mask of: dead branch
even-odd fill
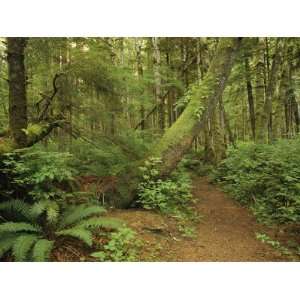
[[[45,119],[48,110],[51,104],[59,89],[57,86],[57,81],[59,77],[65,74],[66,73],[56,73],[54,77],[52,82],[53,90],[51,94],[52,95],[47,95],[40,93],[41,96],[42,94],[42,99],[38,102],[36,103],[37,107],[44,101],[45,101],[45,105],[44,108],[38,118],[38,120],[39,122]]]

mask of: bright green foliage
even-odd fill
[[[92,246],[93,241],[92,240],[92,235],[90,231],[78,226],[79,227],[73,227],[69,229],[61,230],[56,232],[57,235],[60,236],[62,235],[74,237],[82,241],[88,245],[88,246]]]
[[[237,200],[244,204],[251,206],[254,213],[260,221],[268,223],[295,223],[300,221],[300,187],[299,183],[300,177],[300,171],[299,167],[300,159],[300,139],[294,140],[283,140],[270,145],[241,144],[237,149],[231,149],[228,154],[228,158],[221,163],[215,175],[216,180],[224,183],[227,190],[231,192]]]
[[[49,257],[54,245],[54,241],[50,241],[45,239],[39,239],[35,244],[32,250],[32,257],[33,261],[38,262],[43,262],[47,261]]]
[[[43,203],[38,204],[43,206],[43,210],[50,209],[49,218],[54,217],[56,209],[53,205],[49,207],[49,203],[54,199],[59,199],[63,200],[69,195],[60,188],[62,185],[69,186],[72,182],[75,176],[76,172],[72,167],[70,163],[72,158],[71,154],[65,153],[38,151],[34,149],[27,149],[25,150],[20,150],[3,155],[0,165],[0,172],[2,176],[2,179],[0,183],[0,193],[4,199],[9,199],[13,198],[26,199],[30,201],[43,201]],[[42,207],[38,207],[35,209],[42,209]]]
[[[89,204],[71,205],[66,200],[67,193],[59,185],[67,185],[74,176],[74,171],[69,164],[70,155],[62,153],[19,151],[5,156],[1,175],[10,182],[3,187],[9,191],[6,195],[7,200],[0,203],[0,258],[10,250],[16,261],[44,261],[48,260],[54,247],[58,246],[61,236],[76,238],[91,247],[93,243],[93,235],[96,229],[107,228],[117,228],[124,225],[117,220],[100,216],[106,211],[103,207]],[[18,195],[21,199],[10,199]]]
[[[106,211],[104,208],[95,206],[81,205],[78,207],[65,204],[60,206],[57,212],[57,217],[49,219],[48,210],[36,210],[37,204],[32,205],[31,213],[28,217],[27,222],[4,222],[0,224],[0,252],[1,256],[11,249],[16,261],[35,260],[33,261],[48,260],[51,250],[54,246],[54,243],[59,243],[59,236],[67,236],[76,238],[91,247],[93,243],[92,235],[97,228],[118,228],[124,225],[117,220],[110,218],[101,217],[98,215]],[[20,217],[17,210],[12,217],[13,219],[24,218],[23,214]],[[5,214],[6,208],[11,209],[5,202],[0,212]],[[58,206],[60,202],[54,203]]]
[[[143,181],[139,187],[139,202],[147,209],[156,209],[165,213],[169,213],[173,211],[177,207],[184,207],[192,200],[191,187],[191,181],[189,177],[186,173],[181,170],[174,172],[171,178],[163,180],[158,177],[159,173],[158,168],[161,161],[159,158],[151,158],[146,161],[144,167],[141,167],[141,171],[143,172]]]
[[[110,241],[104,246],[104,250],[92,253],[91,256],[95,257],[100,261],[111,261],[115,262],[128,261],[137,261],[138,257],[138,251],[141,245],[141,241],[136,239],[136,233],[132,230],[128,228],[123,228],[111,234]]]
[[[87,206],[83,204],[77,206],[71,207],[67,210],[61,224],[64,226],[69,225],[71,225],[95,214],[95,213],[99,213],[100,214],[105,212],[105,210],[103,207],[92,205],[94,206]]]
[[[0,233],[2,234],[9,233],[28,232],[39,232],[39,230],[40,228],[31,224],[23,222],[5,222],[1,224],[0,225]]]
[[[16,261],[24,261],[28,258],[27,257],[29,251],[32,247],[34,243],[38,240],[38,236],[29,234],[28,235],[24,234],[23,234],[16,239],[13,245],[12,250],[13,255]]]

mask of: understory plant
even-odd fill
[[[103,207],[86,203],[80,204],[74,204],[69,198],[73,196],[71,187],[75,172],[69,164],[71,156],[66,153],[58,153],[23,150],[7,154],[2,157],[0,171],[2,200],[0,204],[0,258],[9,253],[13,255],[15,261],[47,261],[51,256],[51,252],[64,238],[64,243],[68,243],[68,238],[77,239],[83,242],[87,247],[91,247],[93,243],[93,233],[97,233],[98,228],[119,228],[123,224],[118,220],[101,216],[106,211]]]
[[[237,149],[229,149],[228,156],[220,165],[214,175],[215,180],[223,183],[225,188],[239,201],[243,204],[250,206],[259,221],[269,224],[281,224],[296,223],[300,222],[300,139],[293,140],[282,140],[269,145],[261,144],[240,144]]]
[[[189,202],[191,202],[193,198],[191,192],[191,181],[189,176],[182,168],[175,171],[169,179],[163,179],[159,178],[159,166],[162,162],[161,159],[152,157],[146,161],[143,167],[141,167],[143,181],[139,186],[138,191],[139,201],[145,209],[153,209],[158,210],[164,213],[171,213],[180,208],[186,208]]]
[[[0,258],[10,250],[15,261],[45,261],[49,260],[52,250],[59,244],[62,237],[76,238],[90,248],[93,244],[93,234],[97,228],[118,228],[123,225],[117,220],[99,216],[105,212],[104,207],[83,204],[79,205],[65,205],[56,201],[50,200],[41,200],[31,205],[21,200],[11,200],[0,204],[0,212],[2,221],[0,225]]]
[[[100,261],[110,261],[114,262],[131,261],[138,261],[138,255],[141,245],[142,247],[142,242],[136,238],[136,233],[132,229],[125,227],[119,229],[115,232],[111,233],[109,242],[105,245],[104,245],[102,250],[93,253],[90,255]]]
[[[168,215],[176,219],[177,221],[178,229],[182,236],[189,238],[193,238],[196,236],[195,229],[195,222],[198,222],[200,217],[191,206],[194,201],[191,190],[192,190],[192,182],[189,175],[185,169],[184,163],[180,164],[177,169],[173,172],[169,178],[165,179],[161,179],[159,176],[159,167],[162,162],[160,158],[153,157],[147,160],[141,169],[143,180],[140,184],[138,190],[139,201],[145,209],[155,210]]]

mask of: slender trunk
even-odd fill
[[[141,81],[142,81],[143,77],[143,73],[142,54],[142,47],[140,42],[138,38],[135,39],[136,53],[136,60],[137,66],[138,80]],[[140,105],[140,109],[141,127],[140,125],[142,131],[143,130],[145,129],[145,110],[144,105],[142,102]],[[142,92],[143,94],[143,91]]]
[[[272,100],[274,93],[277,80],[276,79],[281,59],[281,47],[282,47],[280,39],[277,39],[276,42],[274,57],[273,59],[269,77],[266,90],[266,98],[263,110],[262,118],[260,120],[260,129],[259,142],[267,142],[267,133],[269,133],[269,141],[273,140],[272,139],[272,127],[271,129],[272,121]]]
[[[160,40],[158,37],[153,37],[152,40],[154,51],[154,69],[155,85],[155,89],[156,101],[158,104],[158,112],[159,124],[159,128],[163,131],[165,127],[165,105],[164,100],[162,96],[161,79],[161,72],[160,67],[161,61],[160,63],[161,58],[160,54],[160,50],[159,46]]]
[[[222,97],[220,97],[219,103],[221,114],[222,114],[225,127],[228,134],[228,138],[231,145],[232,143],[233,147],[236,147],[235,142],[234,136],[231,129],[229,121],[227,117],[227,115],[224,106]]]
[[[255,140],[256,133],[254,132],[256,131],[255,124],[255,115],[254,100],[252,88],[251,78],[251,74],[249,62],[249,60],[246,56],[244,63],[245,63],[245,72],[247,91],[247,96],[248,100],[249,112],[251,126],[252,136],[253,140]]]

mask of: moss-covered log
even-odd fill
[[[238,49],[241,43],[241,38],[224,38],[219,41],[217,52],[206,76],[192,96],[191,100],[181,115],[177,120],[165,133],[155,148],[149,156],[162,158],[162,162],[160,172],[161,177],[169,175],[175,168],[184,155],[190,148],[194,138],[204,126],[208,119],[212,114],[224,90]],[[138,172],[138,165],[129,171],[119,181],[118,185],[113,193],[114,204],[119,207],[128,207],[133,201],[140,178]]]

